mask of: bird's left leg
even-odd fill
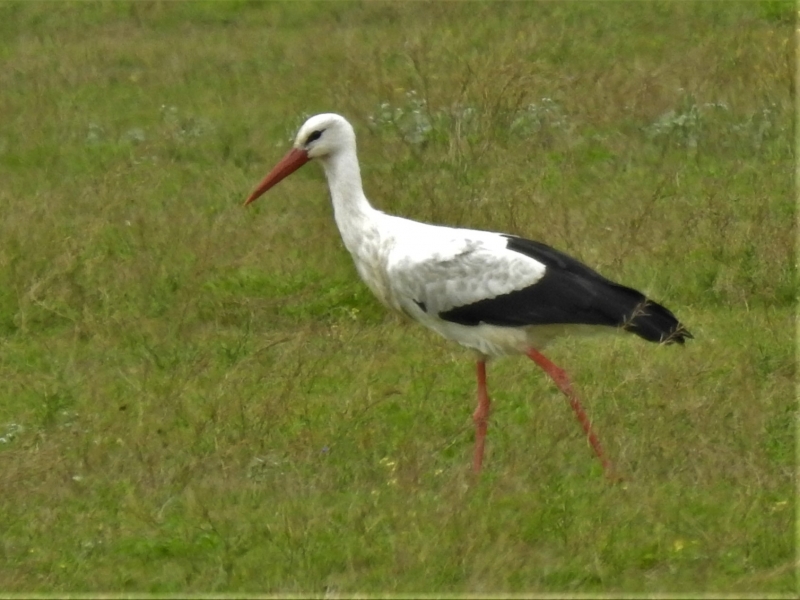
[[[599,440],[593,431],[588,417],[579,400],[565,371],[558,367],[537,350],[532,348],[528,350],[527,355],[548,374],[567,398],[584,430],[591,445],[600,461],[607,476],[613,479],[617,478],[610,463],[606,458]]]
[[[476,427],[476,432],[473,469],[477,474],[481,469],[490,409],[490,401],[486,387],[486,360],[483,358],[477,361],[476,369],[477,373],[478,399],[478,405],[473,415],[473,420]]]

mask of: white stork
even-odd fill
[[[473,467],[476,472],[481,470],[490,405],[486,384],[486,363],[489,358],[515,354],[525,354],[543,369],[567,397],[607,475],[613,472],[566,373],[546,358],[540,351],[555,337],[576,330],[595,329],[599,327],[625,329],[651,342],[683,344],[691,335],[669,310],[635,290],[612,282],[575,259],[544,244],[507,234],[430,225],[386,214],[373,208],[363,192],[354,131],[348,120],[336,114],[320,114],[307,119],[298,132],[292,148],[246,199],[246,206],[311,159],[318,159],[325,170],[338,229],[362,279],[383,304],[408,316],[441,335],[475,351],[477,358],[478,405],[473,415],[476,431]]]

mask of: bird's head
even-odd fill
[[[355,149],[355,134],[353,128],[345,118],[336,114],[326,113],[310,117],[301,127],[297,134],[292,148],[275,166],[261,182],[246,200],[245,205],[251,203],[283,179],[311,160],[316,158],[324,160],[333,156],[343,149],[351,147]]]

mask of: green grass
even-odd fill
[[[5,593],[127,592],[376,593],[796,593],[795,222],[795,5],[786,2],[514,3],[101,2],[97,3],[0,3],[0,484],[0,588]],[[671,307],[696,337],[684,348],[656,347],[630,335],[564,340],[547,354],[571,373],[608,453],[627,478],[621,486],[607,483],[564,399],[529,360],[492,362],[488,378],[494,404],[484,473],[477,482],[470,475],[475,372],[469,353],[385,312],[359,281],[333,222],[321,169],[312,164],[245,211],[242,200],[284,151],[304,116],[324,111],[344,113],[356,127],[367,195],[383,210],[422,220],[522,234],[558,247]]]

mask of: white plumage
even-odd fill
[[[567,396],[606,470],[610,467],[565,373],[539,353],[552,338],[572,330],[592,330],[602,327],[624,328],[650,341],[683,343],[690,335],[670,311],[634,290],[611,282],[576,260],[545,245],[506,234],[430,225],[386,214],[373,208],[364,194],[356,152],[356,135],[347,120],[336,114],[322,114],[309,118],[299,131],[292,149],[268,174],[246,201],[247,205],[308,161],[317,158],[325,170],[338,229],[362,279],[383,304],[403,313],[445,337],[477,351],[478,407],[473,415],[476,425],[475,471],[481,468],[489,405],[485,382],[485,361],[490,357],[525,353],[542,367]]]
[[[481,300],[498,297],[534,284],[544,275],[544,265],[533,259],[507,250],[505,238],[493,233],[439,227],[406,221],[414,225],[403,232],[403,238],[383,249],[391,297],[406,314],[444,336],[475,350],[485,356],[498,356],[523,352],[526,339],[534,330],[524,331],[518,329],[488,325],[481,327],[467,326],[440,319],[437,315],[458,307],[473,304]]]

